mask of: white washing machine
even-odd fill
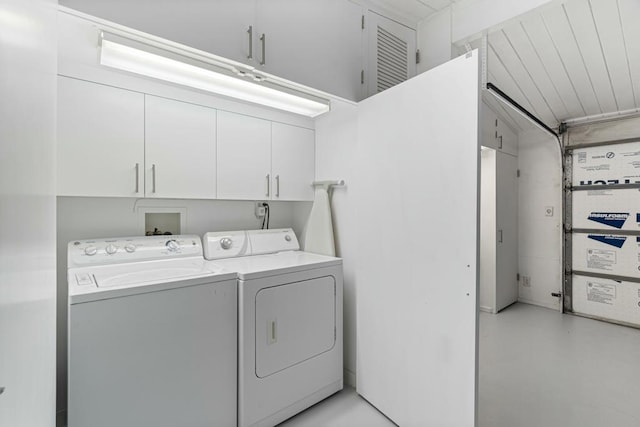
[[[291,229],[206,233],[203,240],[205,255],[215,265],[238,273],[238,423],[239,427],[260,426],[274,426],[343,388],[342,298],[343,294],[342,259],[299,251],[297,237]]]
[[[237,422],[237,282],[235,273],[223,271],[204,261],[200,237],[196,236],[155,236],[75,241],[68,244],[69,315],[68,320],[68,427],[176,427],[235,426]]]

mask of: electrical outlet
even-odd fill
[[[255,216],[258,218],[262,218],[264,217],[266,213],[266,209],[263,205],[263,202],[256,202],[255,205]]]
[[[553,206],[546,206],[545,209],[545,216],[550,217],[552,217],[554,214],[554,210]]]
[[[523,274],[522,279],[522,286],[525,287],[531,287],[531,285],[530,276],[524,276]]]

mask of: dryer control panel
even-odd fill
[[[68,268],[93,265],[103,265],[156,260],[170,258],[176,258],[198,256],[202,256],[202,245],[200,239],[197,235],[169,235],[163,236],[128,237],[76,240],[68,243]]]
[[[283,229],[252,230],[244,231],[216,232],[207,233],[203,236],[204,254],[205,258],[209,260],[275,253],[285,251],[293,251],[301,249],[296,236],[291,228]]]

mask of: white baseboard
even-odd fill
[[[493,308],[485,306],[479,306],[479,310],[483,312],[485,312],[493,314],[494,312]]]

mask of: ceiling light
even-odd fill
[[[274,88],[277,84],[268,85],[269,81],[262,76],[236,69],[232,64],[217,64],[205,63],[189,57],[180,55],[109,33],[102,32],[100,63],[105,66],[201,90],[306,116],[315,117],[329,111],[329,101],[324,99],[289,88],[283,87]],[[239,78],[234,75],[240,75],[246,78]]]

